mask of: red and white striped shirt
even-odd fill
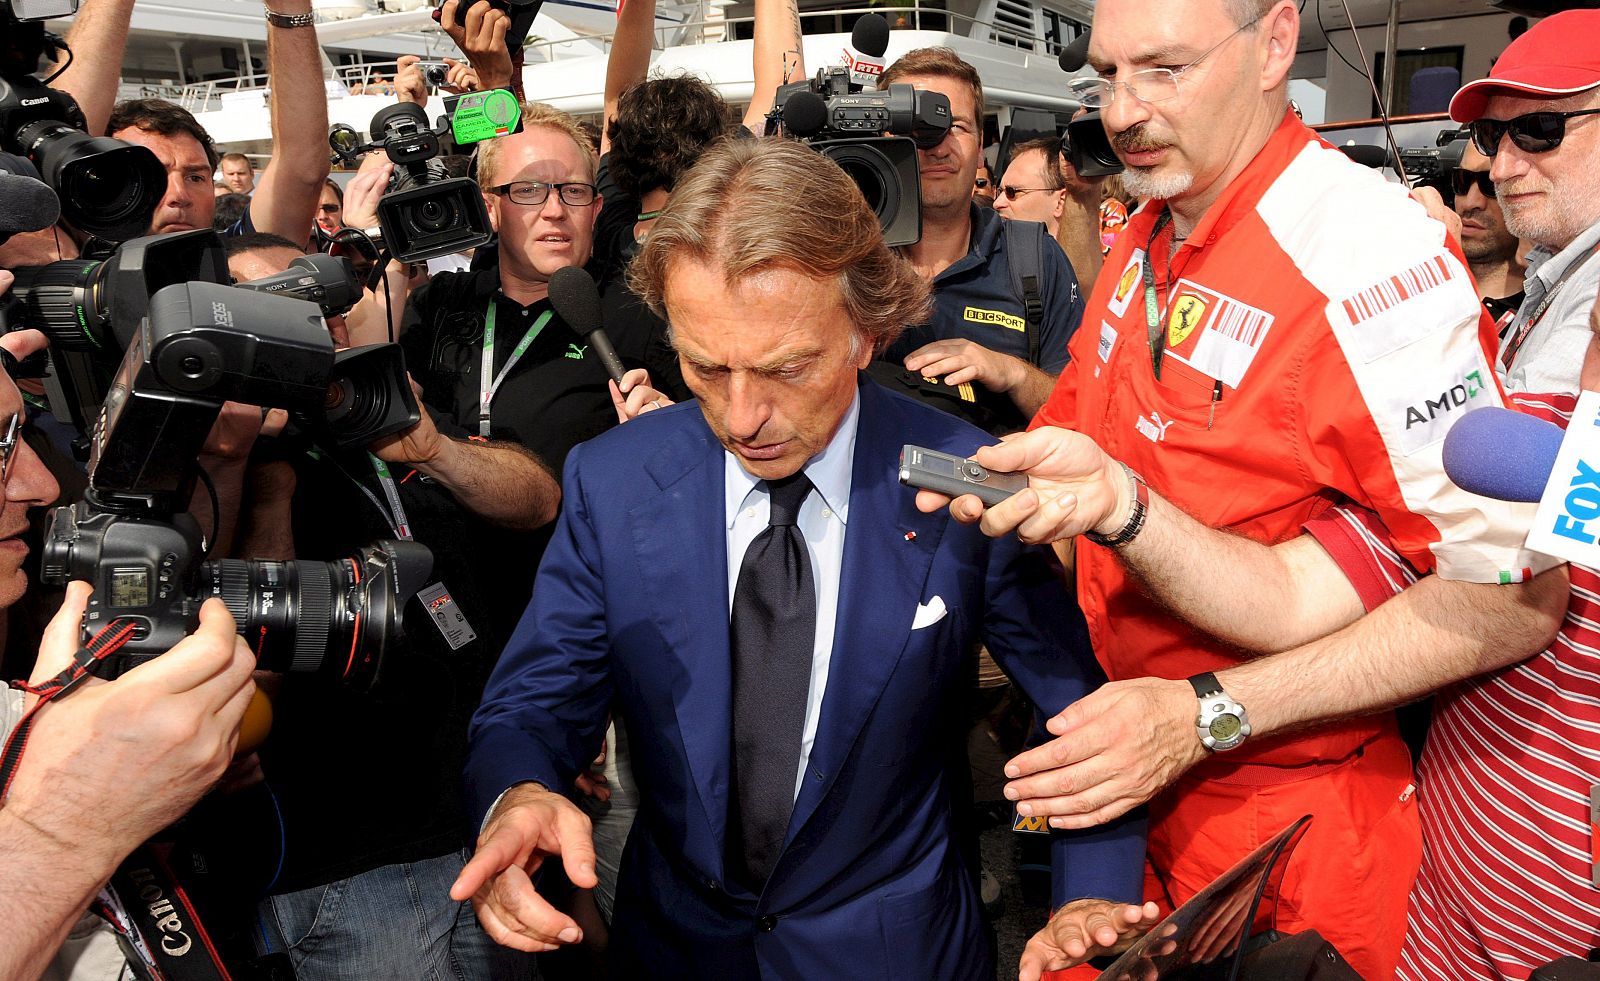
[[[1565,955],[1583,955],[1600,944],[1600,891],[1590,883],[1593,842],[1589,818],[1590,789],[1600,783],[1600,571],[1572,565],[1569,608],[1557,638],[1547,650],[1519,664],[1452,686],[1436,695],[1434,720],[1421,763],[1420,815],[1424,839],[1423,860],[1411,901],[1399,977],[1407,981],[1524,980],[1532,968]],[[1371,511],[1342,504],[1305,525],[1343,568],[1369,610],[1398,592],[1418,575],[1391,545],[1388,532]],[[1564,426],[1576,400],[1571,396],[1527,395],[1511,398],[1524,411]]]

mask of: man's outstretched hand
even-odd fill
[[[1057,910],[1045,927],[1033,936],[1026,945],[1019,966],[1019,981],[1039,981],[1043,972],[1066,969],[1085,962],[1093,957],[1120,952],[1155,925],[1161,919],[1155,903],[1146,903],[1142,907],[1095,899],[1085,899],[1070,903]]]
[[[531,878],[548,856],[560,856],[568,878],[579,888],[594,888],[597,884],[591,826],[588,817],[566,798],[532,782],[512,788],[493,811],[478,841],[477,849],[452,886],[451,897],[458,902],[470,897],[483,928],[498,944],[528,952],[545,952],[582,940],[582,931],[574,920],[553,907],[536,893]]]

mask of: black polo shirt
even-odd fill
[[[906,356],[932,341],[964,338],[996,351],[1030,361],[1023,300],[1013,285],[1006,247],[1005,219],[996,212],[973,205],[970,211],[972,230],[968,254],[939,273],[933,281],[934,316],[928,323],[906,329],[884,354],[885,359],[902,365]],[[1044,310],[1036,366],[1054,376],[1068,361],[1067,345],[1081,321],[1085,304],[1074,273],[1063,251],[1041,223],[1022,222],[1039,240],[1040,263],[1039,284]]]

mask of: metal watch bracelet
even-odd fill
[[[296,14],[284,14],[276,12],[264,4],[265,18],[270,25],[282,28],[298,28],[315,26],[316,21],[315,14],[311,12]]]
[[[1110,548],[1122,548],[1134,541],[1143,529],[1148,511],[1148,487],[1141,477],[1126,464],[1118,462],[1131,483],[1133,493],[1131,509],[1127,521],[1117,532],[1109,535],[1101,534],[1091,530],[1084,532],[1084,537],[1095,544]]]

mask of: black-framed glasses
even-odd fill
[[[1055,190],[1051,188],[1023,188],[1006,185],[1002,185],[997,188],[997,196],[1004,196],[1010,199],[1015,199],[1027,193],[1039,191],[1049,192]]]
[[[1500,120],[1484,118],[1474,121],[1468,126],[1473,144],[1485,156],[1494,157],[1504,136],[1510,135],[1513,143],[1522,151],[1530,153],[1543,153],[1554,149],[1560,145],[1564,138],[1568,119],[1600,113],[1600,107],[1573,111],[1542,111],[1525,114],[1508,120]]]
[[[985,189],[989,187],[991,181],[987,178],[979,177],[975,179],[975,186],[980,189]]]
[[[1082,106],[1091,109],[1103,108],[1111,104],[1119,85],[1135,98],[1144,103],[1157,103],[1171,100],[1179,95],[1178,79],[1206,60],[1210,55],[1242,33],[1254,27],[1265,15],[1258,15],[1238,28],[1187,64],[1174,68],[1153,68],[1131,73],[1128,78],[1120,82],[1104,77],[1089,77],[1074,79],[1068,83],[1068,90],[1078,98]]]
[[[1496,191],[1489,171],[1475,171],[1462,168],[1454,168],[1449,171],[1450,186],[1454,195],[1458,197],[1465,195],[1475,186],[1486,199],[1495,199]]]
[[[491,188],[491,192],[508,197],[514,203],[527,206],[543,205],[547,200],[551,190],[555,189],[561,202],[567,206],[578,207],[591,206],[596,199],[597,190],[594,185],[582,182],[566,182],[550,183],[535,181],[516,181]]]
[[[9,478],[9,472],[17,449],[21,441],[21,429],[22,417],[20,413],[12,416],[6,426],[4,438],[0,438],[0,483],[4,483]]]

